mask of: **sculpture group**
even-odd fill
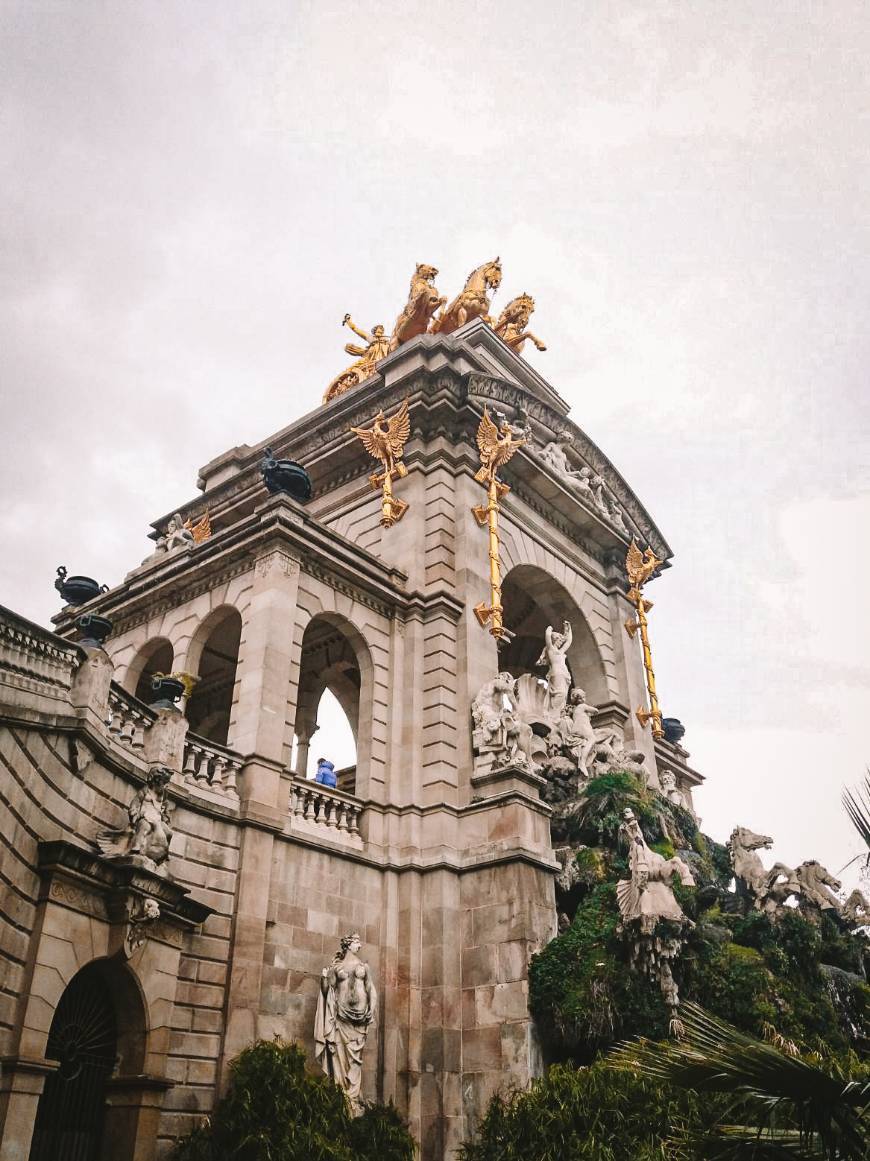
[[[377,324],[368,332],[357,326],[348,313],[342,321],[364,342],[364,347],[351,342],[345,345],[345,350],[355,360],[329,383],[322,402],[327,403],[368,379],[375,373],[377,363],[404,343],[422,334],[449,334],[476,318],[482,318],[516,354],[521,354],[526,342],[530,341],[541,351],[546,350],[544,343],[527,328],[535,307],[534,298],[524,293],[512,299],[495,321],[490,315],[491,295],[499,288],[502,278],[501,260],[497,258],[474,269],[468,277],[462,290],[448,305],[446,297],[440,295],[433,282],[440,271],[433,266],[423,263],[417,265],[411,279],[408,301],[396,320],[391,334],[387,335],[383,324]]]
[[[772,847],[773,840],[770,836],[759,834],[746,827],[738,826],[731,833],[727,846],[739,894],[750,908],[762,912],[772,919],[777,919],[788,905],[797,906],[810,919],[824,912],[837,916],[846,926],[862,926],[870,922],[870,904],[859,890],[854,890],[844,902],[835,894],[842,886],[841,882],[816,860],[807,860],[794,869],[776,861],[769,869],[765,868],[758,851]]]

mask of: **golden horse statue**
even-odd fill
[[[514,352],[521,355],[525,341],[530,340],[539,351],[546,351],[546,346],[537,336],[527,329],[530,317],[535,308],[534,298],[524,293],[510,301],[502,311],[494,327],[495,331]]]
[[[394,351],[402,344],[417,336],[427,332],[434,313],[446,303],[446,297],[441,297],[433,284],[439,270],[433,266],[425,264],[417,264],[414,274],[411,279],[408,301],[404,308],[397,318],[390,341],[390,350]]]
[[[453,301],[434,321],[431,329],[433,333],[450,334],[471,319],[481,317],[491,326],[493,321],[489,315],[490,303],[488,292],[497,290],[503,276],[499,257],[475,269],[468,277],[463,290]]]

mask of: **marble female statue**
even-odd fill
[[[572,644],[572,631],[570,623],[565,619],[561,633],[555,631],[552,626],[548,626],[545,632],[545,646],[536,664],[540,666],[547,665],[548,669],[547,675],[549,710],[554,716],[560,716],[566,704],[569,690],[572,682],[567,662],[567,654]]]
[[[165,539],[165,550],[171,551],[177,548],[184,548],[189,549],[194,547],[195,543],[192,531],[184,525],[180,513],[175,513],[170,519],[167,528]]]
[[[344,1089],[354,1112],[362,1111],[360,1098],[362,1059],[369,1028],[375,1018],[377,995],[369,966],[358,957],[362,942],[357,932],[342,936],[340,950],[335,954],[331,966],[322,970],[314,1028],[315,1056],[326,1074]]]

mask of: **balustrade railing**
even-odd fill
[[[290,801],[290,816],[293,823],[299,822],[318,827],[322,827],[325,833],[331,831],[337,836],[359,839],[359,822],[363,807],[361,802],[341,792],[312,781],[298,778],[292,782]]]
[[[242,764],[241,757],[227,749],[196,735],[188,733],[185,743],[183,774],[183,782],[187,785],[209,789],[234,798],[238,798],[237,783],[237,776]]]
[[[34,691],[67,693],[72,685],[73,675],[79,660],[79,652],[74,645],[62,641],[49,631],[42,629],[7,609],[0,607],[0,680],[7,684]]]
[[[110,735],[122,745],[133,751],[143,750],[145,746],[145,732],[157,718],[156,712],[114,683],[109,691],[106,724]]]

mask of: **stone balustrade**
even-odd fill
[[[106,724],[110,736],[124,747],[135,752],[143,751],[145,747],[145,733],[158,717],[154,711],[117,685],[113,683],[109,691]]]
[[[242,765],[241,757],[228,749],[188,732],[184,748],[183,781],[185,785],[196,788],[207,789],[238,800],[237,777]]]
[[[67,696],[72,686],[74,672],[79,663],[80,652],[74,644],[62,642],[52,633],[37,626],[0,606],[0,684],[6,685],[36,693],[46,693],[52,696]]]
[[[359,826],[363,805],[361,801],[350,795],[315,782],[297,777],[292,783],[290,797],[290,813],[291,829],[305,832],[357,846],[362,846]]]

